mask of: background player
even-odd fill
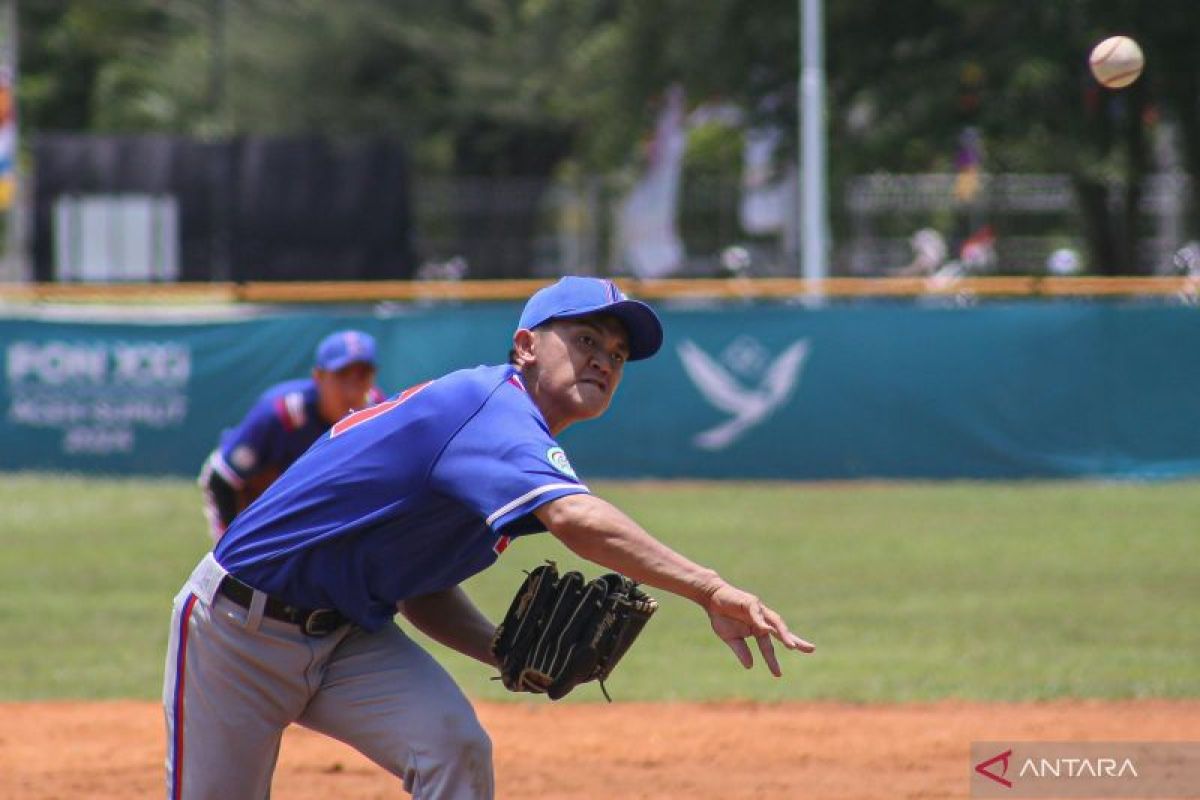
[[[219,445],[205,461],[198,480],[204,495],[204,510],[214,542],[220,539],[230,523],[333,424],[349,412],[378,402],[384,396],[376,386],[376,343],[370,335],[357,330],[342,330],[329,335],[316,348],[311,378],[282,382],[264,392],[237,427],[224,431]]]
[[[662,325],[649,306],[625,298],[610,281],[569,277],[536,293],[526,305],[513,340],[512,364],[460,370],[342,419],[236,521],[195,570],[175,601],[164,683],[164,704],[168,731],[167,780],[169,797],[261,798],[267,796],[283,730],[294,721],[350,744],[401,779],[415,798],[490,798],[493,794],[491,744],[472,708],[450,676],[393,622],[397,604],[408,621],[437,641],[493,667],[494,626],[473,604],[458,584],[493,563],[512,538],[548,529],[578,556],[692,600],[706,611],[712,628],[747,668],[753,661],[746,639],[752,636],[772,673],[781,674],[771,637],[788,649],[810,652],[813,646],[791,632],[781,616],[758,599],[661,543],[614,506],[589,493],[554,437],[571,424],[602,415],[621,381],[626,361],[648,358],[662,346]]]

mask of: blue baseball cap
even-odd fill
[[[333,372],[355,363],[364,363],[374,367],[376,363],[376,344],[374,338],[365,332],[354,330],[340,330],[329,335],[321,341],[316,350],[315,365],[318,369]]]
[[[663,339],[663,329],[657,314],[645,303],[627,298],[613,282],[605,279],[577,276],[567,276],[535,293],[525,305],[517,328],[531,330],[551,320],[575,318],[600,313],[609,314],[622,321],[628,334],[630,351],[629,361],[650,358],[660,349]]]

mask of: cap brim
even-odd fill
[[[664,335],[662,325],[656,313],[646,304],[640,301],[626,299],[602,306],[567,314],[555,315],[559,319],[576,318],[596,314],[609,314],[620,320],[625,327],[629,337],[630,361],[643,360],[656,354],[661,347]]]
[[[348,356],[343,358],[333,360],[323,365],[319,365],[321,369],[327,372],[335,372],[345,368],[353,364],[362,363],[376,369],[376,364],[374,359],[357,356]]]

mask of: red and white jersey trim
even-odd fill
[[[297,392],[289,393],[285,396],[285,404],[286,410],[291,420],[292,426],[295,430],[301,427],[306,423],[306,418],[305,399],[303,393]]]

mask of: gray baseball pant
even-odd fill
[[[471,705],[445,670],[394,623],[373,634],[349,624],[324,637],[308,637],[295,625],[261,616],[266,597],[257,591],[248,610],[216,592],[225,570],[208,554],[175,599],[167,653],[163,695],[167,737],[167,797],[171,800],[258,800],[267,799],[284,729],[293,721],[347,743],[396,776],[416,800],[493,798],[491,741],[482,728]]]

